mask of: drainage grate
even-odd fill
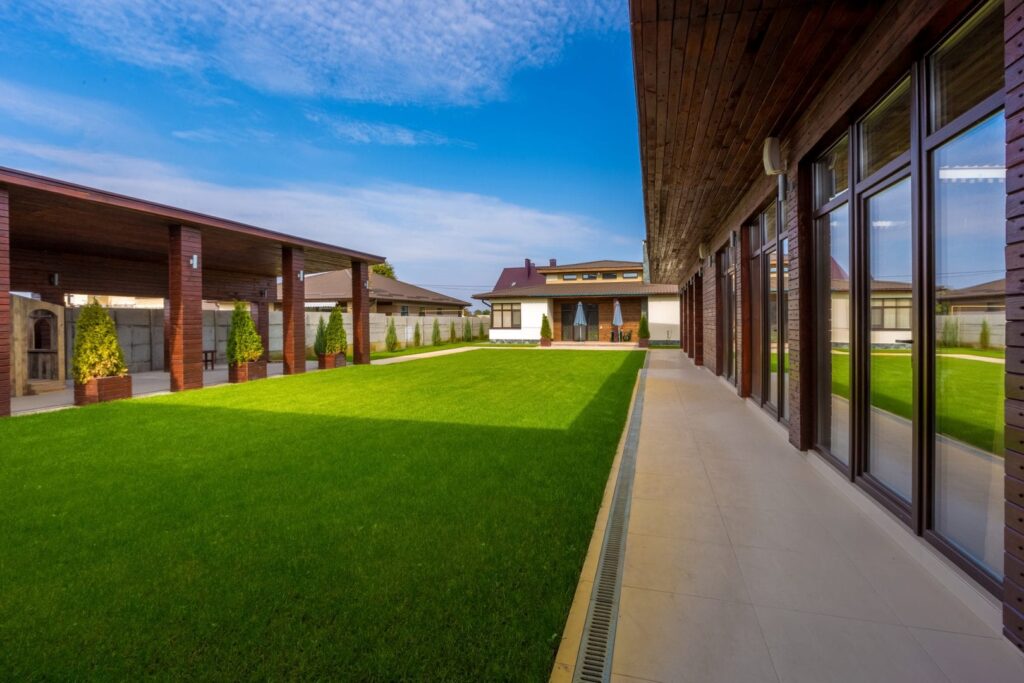
[[[640,373],[638,388],[630,418],[608,520],[574,674],[574,683],[608,683],[610,677],[625,550],[626,537],[643,405],[647,366],[647,361]]]

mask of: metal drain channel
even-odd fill
[[[647,368],[650,355],[648,354],[639,377],[636,396],[630,418],[599,561],[573,678],[574,683],[609,683],[611,675],[613,654],[629,515],[643,406]]]

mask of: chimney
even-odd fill
[[[557,259],[553,258],[552,258],[550,259],[549,260],[549,267],[556,267],[557,265]]]
[[[531,260],[527,257],[524,261],[524,265],[526,272],[526,276],[529,278],[531,274],[532,266]]]

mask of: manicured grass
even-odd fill
[[[388,366],[362,366],[0,421],[0,670],[6,679],[167,679],[432,680],[445,681],[546,680],[573,595],[643,353],[480,351]]]
[[[1003,434],[1004,370],[1003,364],[956,358],[942,357],[937,362],[937,391],[936,412],[940,430],[951,437],[989,452],[1002,454],[1004,441]],[[872,405],[908,419],[912,419],[912,368],[909,355],[897,355],[881,352],[872,355],[871,363]],[[849,354],[832,353],[833,392],[848,399],[850,395]]]
[[[371,352],[371,360],[384,359],[398,356],[413,355],[432,352],[466,347],[471,346],[494,347],[503,347],[528,348],[536,346],[536,344],[495,344],[488,341],[470,341],[468,342],[457,342],[444,344],[437,346],[429,345],[404,348],[394,352],[382,351]],[[347,358],[351,363],[352,357],[350,353]]]

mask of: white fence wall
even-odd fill
[[[959,345],[968,346],[977,346],[980,340],[983,321],[987,321],[989,329],[989,343],[991,347],[1003,348],[1006,344],[1006,317],[1005,312],[972,312],[953,315],[941,315],[936,317],[935,332],[937,339],[941,341],[946,321],[951,321],[956,327]]]
[[[385,349],[388,319],[393,317],[399,342],[403,347],[413,344],[416,324],[420,325],[422,346],[431,346],[433,320],[438,320],[443,343],[449,341],[450,325],[454,320],[456,330],[455,341],[462,340],[464,324],[467,319],[471,322],[474,339],[486,340],[490,322],[489,317],[428,316],[390,316],[379,313],[370,313],[370,340],[371,350],[376,351]],[[270,319],[270,353],[280,353],[283,349],[282,326],[282,313],[272,311]],[[306,312],[305,317],[307,347],[312,347],[314,341],[319,320],[328,321],[330,312]],[[350,313],[343,313],[343,319],[347,338],[350,344],[352,339],[352,317]]]

